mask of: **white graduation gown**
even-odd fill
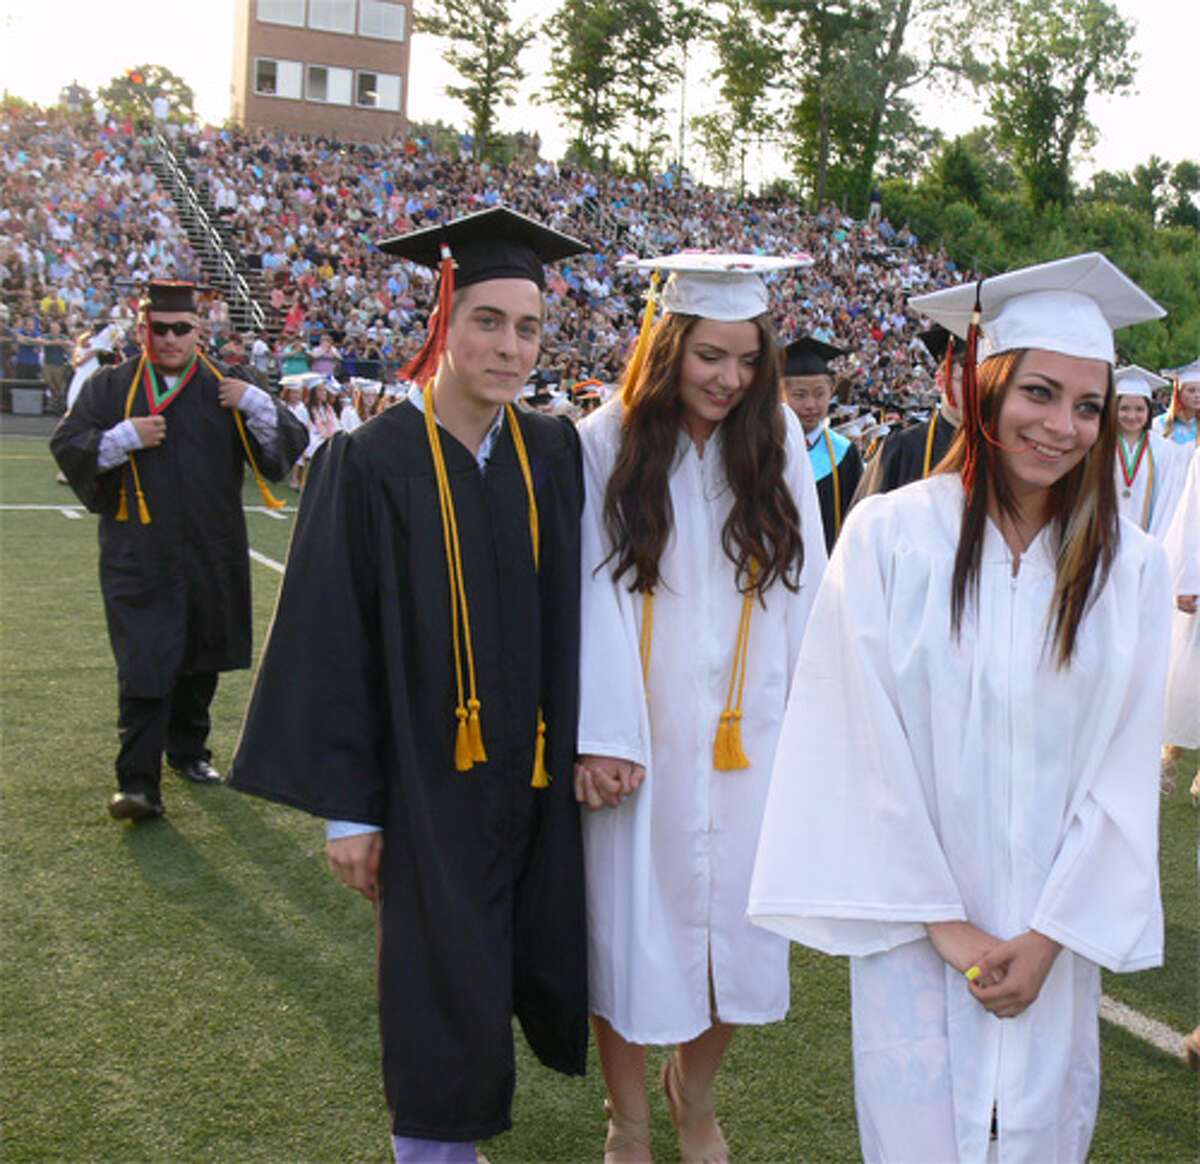
[[[1186,457],[1192,457],[1200,446],[1200,431],[1195,420],[1185,423],[1175,422],[1169,435],[1165,432],[1167,416],[1165,412],[1155,417],[1151,424],[1152,431],[1166,439]]]
[[[1159,539],[1165,536],[1181,493],[1189,459],[1185,450],[1150,430],[1147,435],[1148,445],[1137,464],[1134,479],[1127,485],[1124,477],[1121,448],[1117,450],[1114,472],[1119,513]],[[1147,489],[1151,490],[1149,507],[1145,506]],[[1148,514],[1148,523],[1143,527],[1143,517]]]
[[[863,1153],[867,1160],[985,1160],[993,1102],[998,1109],[1000,1162],[1084,1159],[1098,1106],[1100,967],[1133,972],[1162,962],[1162,923],[1157,864],[1158,758],[1169,616],[1166,559],[1160,544],[1122,520],[1120,549],[1107,582],[1081,624],[1072,665],[1062,672],[1043,656],[1044,631],[1054,576],[1050,529],[1038,534],[1013,578],[1011,553],[991,522],[982,547],[978,611],[969,605],[958,643],[950,634],[950,590],[964,494],[957,475],[938,475],[856,505],[837,543],[810,618],[779,743],[750,897],[753,921],[829,954],[850,954],[857,1109]],[[969,995],[964,977],[939,959],[922,923],[964,919],[1005,940],[1034,927],[1064,945],[1035,1003],[1016,1019],[997,1020]]]
[[[1200,747],[1200,613],[1188,614],[1176,609],[1172,617],[1171,649],[1168,676],[1164,739],[1165,743],[1192,748]],[[1200,594],[1200,457],[1192,457],[1181,499],[1164,542],[1171,570],[1171,587],[1174,595]]]
[[[800,514],[805,559],[798,595],[776,583],[752,614],[741,735],[750,770],[716,771],[712,748],[731,675],[742,604],[720,534],[732,501],[723,473],[719,428],[701,456],[682,430],[670,478],[673,530],[660,562],[663,581],[655,595],[648,694],[643,679],[639,648],[643,602],[626,584],[614,585],[603,516],[605,491],[619,445],[622,407],[615,399],[580,424],[585,470],[579,753],[622,757],[646,766],[643,786],[617,809],[583,810],[589,930],[590,1006],[630,1042],[661,1044],[687,1041],[710,1027],[709,964],[719,1019],[732,1023],[764,1023],[784,1018],[788,1003],[787,942],[748,923],[745,914],[749,882],[776,741],[805,621],[826,561],[814,480],[799,424],[781,404],[788,435],[786,478]]]
[[[114,324],[109,324],[88,340],[83,352],[84,358],[75,368],[67,393],[66,404],[68,410],[72,408],[84,383],[100,366],[100,354],[114,351],[120,330]]]

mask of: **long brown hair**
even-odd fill
[[[682,409],[679,393],[679,375],[687,338],[699,320],[698,316],[670,313],[657,324],[623,418],[621,442],[606,491],[604,521],[613,548],[614,582],[631,572],[630,590],[652,592],[660,582],[659,564],[673,525],[668,477],[676,456]],[[735,499],[722,531],[722,549],[735,567],[739,591],[745,592],[753,586],[761,596],[776,578],[793,591],[798,589],[804,553],[797,507],[784,481],[786,430],[781,406],[779,344],[768,315],[756,316],[762,352],[748,391],[722,422],[724,470]],[[756,581],[750,578],[753,561]]]
[[[1046,627],[1060,668],[1070,664],[1081,620],[1090,601],[1104,586],[1119,544],[1119,522],[1113,466],[1117,436],[1115,395],[1110,367],[1098,438],[1079,463],[1050,488],[1050,511],[1057,542],[1055,584]],[[994,496],[1000,510],[1015,519],[1018,507],[994,441],[985,439],[981,441],[972,485],[965,498],[952,582],[951,625],[958,638],[969,594],[977,602],[980,562],[990,496]],[[1026,350],[1016,350],[987,359],[978,369],[980,414],[985,432],[995,437],[998,415]],[[966,461],[966,435],[962,427],[937,471],[961,473]]]

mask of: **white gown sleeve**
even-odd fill
[[[867,955],[924,937],[924,923],[966,918],[963,902],[937,836],[930,809],[931,795],[905,735],[894,678],[887,661],[889,569],[894,546],[887,516],[889,494],[866,499],[852,511],[834,548],[809,619],[781,732],[749,897],[749,917],[757,924],[827,953]]]
[[[1163,928],[1157,859],[1159,798],[1157,774],[1170,629],[1171,594],[1165,552],[1153,544],[1143,567],[1138,607],[1137,652],[1126,697],[1097,771],[1082,791],[1042,891],[1030,927],[1112,971],[1127,972],[1162,964]]]
[[[619,438],[619,405],[612,405],[596,413],[579,427],[584,465],[585,501],[582,520],[581,559],[580,709],[578,754],[618,757],[648,767],[650,747],[645,687],[641,668],[638,613],[642,599],[629,593],[626,574],[618,585],[613,583],[608,539],[603,520],[605,493]]]

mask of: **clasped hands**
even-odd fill
[[[616,807],[640,786],[645,776],[644,766],[621,758],[591,755],[582,755],[577,758],[574,768],[574,788],[576,800],[592,809]]]
[[[990,1012],[1000,1018],[1016,1017],[1035,1001],[1061,947],[1059,943],[1035,930],[1029,930],[1009,940],[1002,940],[965,921],[926,923],[925,928],[932,943],[942,959],[964,975],[976,967],[979,973],[967,982],[972,995]]]

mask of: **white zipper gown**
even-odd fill
[[[1052,532],[1047,526],[1027,550],[1014,577],[1011,551],[989,521],[982,549],[978,605],[969,605],[957,643],[950,633],[950,592],[964,493],[957,475],[937,475],[889,494],[869,497],[850,513],[814,606],[781,734],[750,897],[750,916],[761,925],[830,954],[850,954],[857,1113],[863,1153],[868,1161],[987,1160],[993,1104],[998,1115],[1000,1162],[1085,1159],[1098,1103],[1100,967],[1130,972],[1161,964],[1163,932],[1157,865],[1158,765],[1171,598],[1162,545],[1124,520],[1112,573],[1081,623],[1072,664],[1060,671],[1043,650],[1054,571]],[[922,923],[965,919],[1005,940],[1033,928],[1063,944],[1037,1000],[1017,1018],[997,1019],[970,996],[964,976],[939,959]]]
[[[722,466],[720,427],[700,455],[682,430],[669,480],[674,526],[660,563],[663,580],[654,597],[649,684],[644,685],[639,651],[643,602],[626,584],[614,585],[603,516],[605,490],[619,446],[622,406],[616,399],[580,424],[585,474],[579,752],[625,758],[646,766],[644,784],[617,809],[583,810],[589,937],[590,1007],[632,1043],[666,1044],[689,1040],[710,1027],[709,969],[718,1018],[729,1023],[766,1023],[784,1018],[788,1004],[788,942],[753,925],[745,917],[750,877],[778,732],[805,623],[826,559],[815,486],[799,423],[781,404],[787,427],[786,479],[800,514],[805,559],[798,594],[775,583],[751,617],[741,736],[750,769],[720,772],[713,767],[713,745],[731,674],[743,602],[720,537],[732,501]]]
[[[1189,459],[1188,452],[1152,430],[1147,430],[1147,447],[1136,465],[1133,480],[1126,485],[1121,459],[1123,451],[1118,446],[1114,469],[1118,509],[1121,514],[1159,539],[1166,534],[1181,494]],[[1149,508],[1145,505],[1147,490],[1151,491]],[[1148,513],[1148,524],[1142,525],[1143,516]],[[1124,437],[1118,434],[1118,441],[1124,443]],[[1132,455],[1133,449],[1126,446],[1127,453]]]

